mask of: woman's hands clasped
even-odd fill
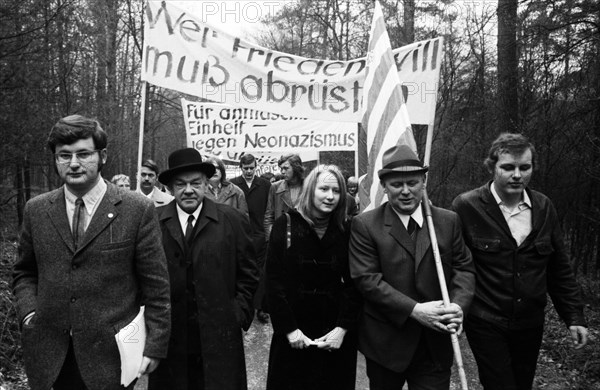
[[[344,337],[346,333],[346,329],[340,327],[336,327],[325,335],[319,338],[314,340],[315,344],[318,348],[330,351],[336,350],[340,348],[343,342]]]
[[[317,339],[313,340],[309,339],[299,328],[287,334],[287,339],[292,349],[303,349],[311,346],[315,346],[320,349],[331,351],[339,349],[343,342],[344,337],[346,333],[346,329],[340,327],[336,327],[325,335]]]
[[[304,335],[300,329],[297,329],[287,334],[287,338],[290,345],[293,349],[303,349],[315,344],[314,341]]]

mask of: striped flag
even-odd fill
[[[416,154],[417,150],[404,98],[402,93],[402,89],[385,24],[385,22],[379,1],[375,1],[375,7],[370,34],[367,62],[367,69],[363,92],[362,111],[363,109],[362,125],[367,135],[367,147],[368,159],[367,174],[361,177],[359,188],[361,192],[361,210],[366,211],[377,207],[384,201],[384,194],[377,173],[381,168],[382,154],[388,149],[397,144],[405,144],[411,147]]]

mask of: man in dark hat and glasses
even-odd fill
[[[350,247],[350,263],[351,275],[364,299],[364,309],[359,320],[359,349],[365,355],[371,390],[398,389],[407,381],[410,388],[448,390],[453,356],[450,334],[460,332],[464,314],[471,301],[475,285],[474,270],[470,253],[463,241],[459,219],[454,212],[431,206],[432,215],[451,303],[449,308],[444,308],[427,224],[424,216],[422,202],[425,186],[425,175],[428,169],[407,145],[393,146],[384,153],[379,178],[389,201],[374,209],[353,217]]]
[[[245,216],[229,206],[216,203],[205,197],[208,180],[215,172],[214,164],[203,162],[198,150],[187,148],[174,151],[168,158],[169,169],[159,175],[159,181],[171,189],[176,201],[158,209],[171,286],[172,330],[167,357],[149,379],[149,390],[181,390],[192,389],[239,390],[247,388],[242,329],[247,330],[251,324],[254,312],[252,300],[258,281],[258,270],[250,235],[250,226]]]

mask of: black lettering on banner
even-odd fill
[[[172,53],[169,51],[164,51],[160,52],[156,47],[150,46],[146,46],[146,60],[144,66],[147,74],[149,68],[148,64],[150,60],[150,54],[153,54],[154,61],[152,69],[152,75],[156,77],[158,70],[158,66],[160,58],[164,56],[167,60],[167,64],[164,76],[165,78],[169,78],[171,74],[172,64]]]
[[[222,66],[220,64],[219,58],[213,55],[209,55],[208,60],[205,62],[203,72],[202,84],[206,83],[209,72],[209,68],[215,68],[221,71],[222,78],[222,82],[216,82],[212,75],[208,80],[212,87],[217,87],[227,83],[230,77],[229,72]],[[212,59],[216,62],[214,64],[210,65],[210,59]]]
[[[303,134],[302,137],[302,141],[300,143],[299,147],[307,147],[307,143],[309,139],[309,135],[305,134]]]
[[[262,97],[262,78],[258,78],[252,75],[248,75],[242,79],[241,84],[241,91],[245,98],[255,102],[259,101]],[[255,92],[253,95],[249,87],[253,85],[255,86]]]

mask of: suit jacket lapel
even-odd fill
[[[287,181],[284,180],[282,184],[278,188],[276,193],[282,195],[280,195],[283,201],[288,207],[288,208],[293,210],[294,208],[291,198],[291,194]]]
[[[429,234],[429,229],[425,217],[423,221],[423,226],[417,230],[416,239],[415,257],[416,261],[415,268],[415,272],[417,271],[420,264],[428,250],[431,245]]]
[[[384,225],[388,230],[390,235],[409,253],[414,257],[415,244],[404,227],[399,217],[395,213],[392,208],[392,206],[388,203],[385,209],[384,214]]]
[[[531,204],[531,221],[532,229],[526,240],[537,235],[541,228],[541,225],[545,222],[540,216],[541,207],[538,201],[538,199],[533,197],[531,191],[527,188],[524,190],[527,191]]]
[[[182,251],[186,249],[183,240],[184,239],[183,234],[179,220],[176,207],[176,202],[172,202],[165,207],[160,217],[160,222],[164,225],[171,236],[177,243]]]
[[[66,202],[64,192],[64,185],[56,193],[54,197],[50,200],[50,204],[47,210],[48,217],[61,238],[72,252],[75,251],[72,232],[69,223],[66,210]]]
[[[107,189],[86,230],[82,241],[77,250],[78,252],[86,246],[97,236],[117,217],[118,213],[117,204],[121,202],[121,197],[116,188],[108,184]]]
[[[206,226],[210,221],[218,221],[217,208],[216,203],[210,199],[204,198],[201,212],[200,213],[198,221],[194,227],[193,236],[193,242],[198,235]]]

